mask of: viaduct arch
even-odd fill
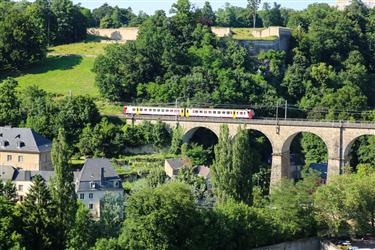
[[[343,167],[348,160],[350,149],[354,141],[359,137],[365,135],[375,135],[375,123],[328,122],[305,121],[287,120],[262,120],[264,119],[241,120],[210,118],[185,118],[161,117],[149,116],[151,117],[134,117],[132,122],[138,123],[144,120],[156,121],[161,120],[166,123],[172,128],[178,125],[182,127],[185,135],[185,140],[191,137],[196,129],[202,127],[211,130],[218,138],[220,135],[220,128],[221,124],[227,124],[229,128],[229,134],[233,137],[235,136],[239,127],[246,129],[255,130],[260,132],[266,136],[270,142],[272,147],[272,155],[271,184],[276,182],[282,178],[290,178],[292,174],[290,170],[290,145],[296,135],[302,132],[306,132],[314,134],[321,138],[325,144],[328,152],[328,181],[333,176],[341,174]]]

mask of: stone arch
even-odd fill
[[[183,137],[183,141],[184,143],[188,143],[194,135],[199,129],[206,129],[210,131],[214,134],[215,134],[217,138],[219,138],[219,134],[218,131],[214,131],[216,130],[211,128],[208,126],[200,125],[190,128],[185,128],[185,132]]]
[[[328,164],[330,156],[330,146],[327,140],[326,136],[323,135],[315,132],[316,131],[302,130],[298,130],[288,135],[285,139],[282,144],[281,151],[283,156],[282,163],[282,167],[281,165],[283,175],[289,178],[299,178],[298,175],[298,169],[293,169],[291,165],[291,157],[290,150],[292,142],[293,142],[297,135],[301,133],[309,133],[314,135],[318,137],[324,144],[327,151],[327,164]]]
[[[345,138],[345,140],[342,147],[343,151],[343,154],[342,157],[345,165],[347,162],[348,164],[350,151],[353,145],[356,140],[363,136],[375,136],[375,132],[368,132],[365,131],[358,133],[349,137],[350,138]]]
[[[301,133],[309,133],[314,135],[320,138],[324,143],[327,149],[328,152],[329,149],[329,145],[326,140],[325,136],[322,135],[313,131],[303,130],[295,132],[294,133],[288,136],[285,140],[282,145],[282,152],[289,152],[291,144],[297,135]],[[330,154],[329,153],[329,152],[326,153]]]

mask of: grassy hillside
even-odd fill
[[[74,94],[87,94],[94,97],[99,95],[98,91],[95,85],[95,75],[91,70],[94,64],[95,58],[91,58],[75,56],[54,57],[50,56],[41,63],[27,70],[20,76],[15,79],[20,83],[21,89],[31,85],[36,85],[49,92],[59,94],[66,95],[70,91]]]
[[[98,55],[103,53],[104,49],[107,45],[106,43],[92,42],[84,42],[80,43],[76,43],[68,44],[57,46],[50,48],[49,53],[53,55],[60,54],[72,54],[86,56],[90,56],[94,57]]]

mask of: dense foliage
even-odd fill
[[[2,72],[6,71],[22,69],[31,64],[38,62],[43,59],[46,55],[48,45],[68,43],[80,41],[86,38],[87,17],[84,15],[85,9],[78,5],[74,5],[72,1],[68,0],[38,0],[32,3],[25,1],[18,2],[1,0],[0,3],[0,77]]]

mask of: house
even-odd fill
[[[201,165],[194,167],[194,168],[193,172],[199,176],[203,177],[206,180],[210,178],[210,168],[207,167],[202,165]]]
[[[15,168],[33,171],[46,170],[53,170],[51,156],[52,142],[29,128],[0,127],[0,166],[12,166]]]
[[[75,184],[77,196],[77,198],[89,208],[94,218],[95,217],[100,217],[101,201],[105,194],[109,192],[119,196],[123,196],[123,190],[120,177],[117,174],[113,168],[110,161],[104,158],[97,158],[93,159],[87,159],[82,169],[75,180]]]
[[[33,178],[37,175],[40,175],[48,184],[48,182],[53,176],[54,172],[52,171],[45,170],[37,171],[32,171],[28,170],[18,169],[12,166],[0,166],[0,181],[6,182],[7,181],[12,181],[16,188],[17,193],[17,197],[19,201],[23,201],[25,197],[29,191],[32,185]]]
[[[181,168],[182,168],[185,166],[191,166],[192,164],[190,160],[186,158],[171,158],[165,160],[164,168],[166,175],[170,177],[171,178],[173,178],[177,176]]]
[[[77,198],[89,208],[94,218],[100,218],[100,203],[105,194],[109,192],[118,195],[123,195],[123,191],[120,178],[116,173],[108,159],[87,159],[81,171],[74,171],[74,181],[77,197]],[[22,202],[29,191],[32,185],[33,178],[38,175],[39,175],[46,181],[47,185],[54,175],[54,171],[42,170],[35,170],[33,171],[16,168],[12,166],[0,166],[0,181],[12,181],[16,188],[18,200]]]

